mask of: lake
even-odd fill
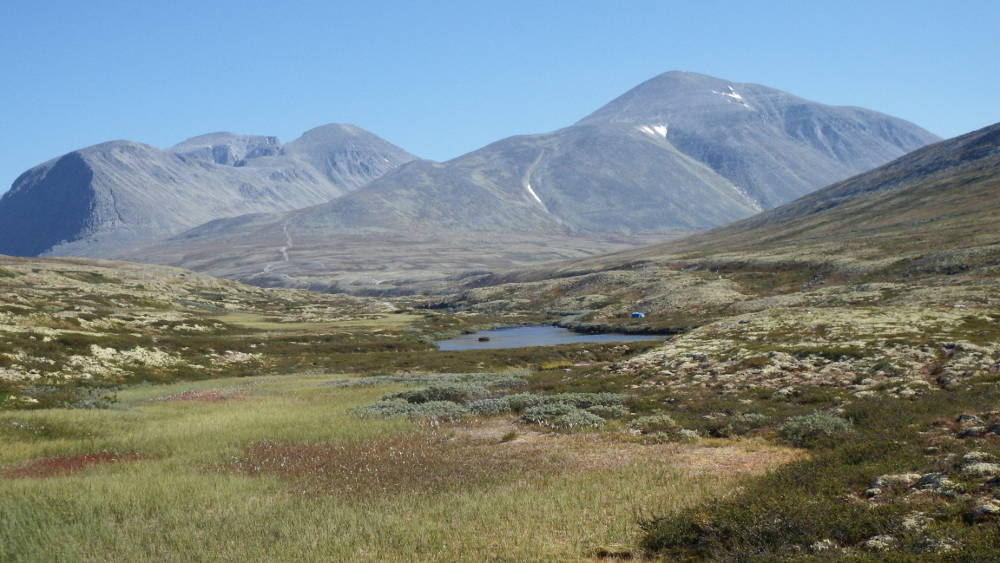
[[[451,339],[435,342],[441,351],[455,351],[481,349],[497,349],[560,345],[558,344],[621,342],[653,340],[666,340],[666,335],[651,335],[612,333],[589,334],[575,332],[564,328],[548,325],[513,327],[481,331],[473,334],[466,334]],[[483,337],[489,338],[488,342],[478,340]]]

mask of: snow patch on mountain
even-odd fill
[[[665,138],[667,137],[668,127],[665,123],[660,125],[647,125],[639,126],[638,129],[640,131],[655,138],[656,137]]]
[[[737,92],[731,84],[728,88],[728,92],[713,90],[713,93],[727,98],[733,102],[738,103],[748,109],[753,109],[744,99],[742,95]]]
[[[548,210],[544,203],[534,190],[530,183],[525,183],[526,189],[533,199],[536,201],[548,212]]]

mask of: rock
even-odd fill
[[[943,473],[928,473],[921,476],[914,486],[916,489],[937,491],[940,492],[953,490],[956,484],[948,478],[947,474]]]
[[[826,539],[820,540],[814,543],[810,547],[810,551],[817,553],[826,552],[838,549],[839,545],[831,539],[827,538]]]
[[[924,538],[919,545],[923,550],[938,553],[947,553],[955,550],[958,546],[958,542],[949,538],[936,539],[932,538]]]
[[[982,424],[982,420],[977,416],[973,414],[963,413],[956,418],[956,422],[957,422],[963,425],[978,425]]]
[[[896,544],[896,540],[893,536],[887,535],[877,535],[865,541],[864,544],[865,549],[872,551],[886,551],[892,548]]]
[[[959,434],[959,438],[979,437],[985,435],[987,431],[987,427],[979,425],[981,426],[969,426],[964,428]]]
[[[980,451],[972,451],[968,452],[962,456],[962,460],[963,464],[987,461],[992,457],[989,453]]]
[[[873,488],[910,487],[917,483],[921,479],[921,475],[916,473],[904,473],[902,474],[888,474],[879,476],[874,479],[871,486]]]
[[[993,477],[1000,476],[1000,464],[984,462],[974,462],[964,465],[961,469],[961,473],[965,475],[984,477]]]
[[[796,392],[795,388],[791,387],[786,387],[776,390],[774,395],[780,398],[787,398],[795,394]]]
[[[918,511],[914,511],[906,515],[902,521],[902,528],[908,531],[918,531],[923,529],[933,522],[933,519]]]
[[[970,522],[981,522],[994,519],[1000,516],[1000,502],[992,499],[987,499],[976,504],[971,511],[965,514],[965,519]]]
[[[872,487],[865,490],[865,496],[868,498],[873,498],[881,494],[882,488]]]

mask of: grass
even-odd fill
[[[359,420],[348,411],[399,387],[330,387],[331,376],[302,375],[215,380],[134,387],[120,392],[115,410],[43,410],[0,412],[0,469],[19,467],[39,458],[92,455],[96,452],[129,453],[117,462],[85,463],[76,472],[48,478],[0,479],[0,560],[143,560],[186,561],[327,559],[361,561],[530,561],[580,559],[607,545],[621,545],[638,555],[638,511],[668,514],[731,490],[736,477],[694,471],[660,451],[591,434],[551,437],[517,431],[483,439],[464,426],[434,431],[400,420]],[[384,468],[378,479],[361,476],[366,466]],[[214,400],[189,400],[206,395]]]
[[[407,313],[396,313],[381,315],[374,315],[364,318],[323,322],[281,322],[270,316],[255,313],[233,312],[214,318],[221,322],[243,328],[267,331],[308,332],[349,328],[396,329],[408,326],[422,319],[422,315]]]

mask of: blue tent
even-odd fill
[[[637,319],[641,318],[645,318],[645,313],[641,312],[632,312],[631,314],[631,318],[637,318]]]

